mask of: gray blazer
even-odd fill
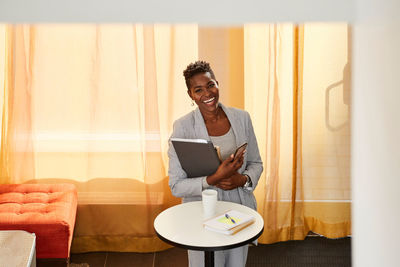
[[[247,174],[250,178],[253,184],[251,190],[245,190],[241,187],[231,190],[227,192],[237,190],[239,196],[237,200],[229,200],[256,209],[256,202],[253,191],[257,184],[263,169],[262,163],[252,123],[249,114],[245,111],[239,109],[226,107],[220,103],[220,105],[228,117],[236,139],[236,147],[246,142],[248,143],[247,149],[242,167],[237,171],[242,174]],[[202,186],[202,181],[205,177],[194,177],[188,178],[186,173],[181,166],[178,158],[171,142],[169,142],[168,157],[169,155],[169,185],[174,196],[183,198],[183,202],[187,202],[201,200]],[[171,138],[203,139],[210,140],[203,118],[199,109],[197,108],[174,122]],[[227,191],[223,192],[218,192],[219,200],[225,200],[222,195],[226,195]],[[224,190],[214,187],[217,191],[224,191]]]

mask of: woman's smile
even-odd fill
[[[213,97],[209,99],[202,102],[208,105],[213,105],[214,103],[215,97]]]

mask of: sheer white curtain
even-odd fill
[[[180,201],[171,196],[167,181],[165,152],[167,140],[174,119],[191,110],[182,73],[187,64],[198,58],[197,25],[67,25],[1,25],[1,64],[2,98],[2,181],[10,183],[30,182],[39,183],[54,183],[67,182],[75,184],[78,189],[79,207],[72,248],[74,252],[103,250],[136,251],[151,251],[167,247],[155,235],[152,222],[158,212]]]
[[[303,239],[310,230],[329,237],[335,238],[349,235],[351,230],[350,201],[350,120],[349,116],[350,100],[350,57],[351,39],[350,28],[345,24],[315,24],[302,25],[286,24],[249,24],[244,27],[244,35],[245,109],[249,111],[252,117],[264,165],[264,172],[255,193],[258,203],[258,208],[265,220],[265,230],[259,242],[268,243],[292,239]]]

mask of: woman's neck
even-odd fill
[[[214,111],[203,111],[201,112],[205,123],[209,123],[210,122],[212,123],[218,121],[221,117],[220,107],[219,107]]]

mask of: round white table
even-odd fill
[[[245,245],[257,239],[262,234],[264,227],[264,223],[263,219],[259,213],[252,209],[242,205],[230,202],[217,201],[216,214],[221,214],[226,211],[232,209],[251,215],[255,217],[255,222],[244,229],[233,235],[227,235],[206,230],[203,226],[203,213],[201,201],[195,201],[181,204],[168,208],[159,214],[154,221],[154,226],[156,233],[161,240],[174,246],[192,250],[196,250],[205,251],[205,266],[214,266],[214,251],[229,249]]]

